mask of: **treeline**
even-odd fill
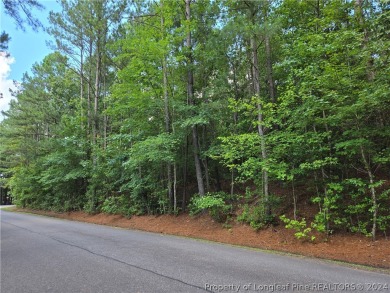
[[[390,225],[390,1],[338,0],[299,1],[168,0],[152,1],[104,0],[100,1],[62,0],[62,13],[51,13],[49,32],[54,38],[56,51],[34,66],[30,75],[26,74],[0,126],[0,154],[2,171],[8,178],[6,183],[19,206],[62,211],[79,210],[114,213],[126,215],[176,213],[190,208],[193,213],[206,209],[218,220],[223,221],[236,210],[238,219],[259,228],[278,219],[281,205],[291,207],[291,219],[281,218],[290,224],[306,228],[305,219],[301,219],[299,194],[303,189],[317,211],[311,227],[326,233],[339,230],[361,233],[375,237],[377,232],[387,233]],[[276,187],[283,187],[287,192],[282,196],[275,192]]]

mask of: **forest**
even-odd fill
[[[329,235],[338,232],[363,234],[373,239],[390,231],[390,2],[375,0],[266,0],[259,1],[209,0],[105,0],[99,1],[61,0],[62,13],[50,12],[50,26],[45,28],[53,38],[53,51],[26,73],[0,125],[0,160],[1,186],[9,188],[18,207],[59,211],[83,210],[90,213],[102,212],[127,216],[148,214],[209,213],[217,221],[223,223],[234,219],[259,229],[279,222],[295,229],[297,238],[310,237],[311,230]],[[312,217],[304,218],[304,208],[314,210]]]

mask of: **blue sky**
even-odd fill
[[[11,40],[9,44],[9,52],[15,60],[11,67],[10,79],[21,80],[24,72],[29,71],[34,63],[42,61],[45,56],[52,51],[46,46],[46,40],[50,40],[50,36],[45,32],[41,30],[37,32],[32,31],[28,26],[25,32],[20,29],[18,29],[13,19],[3,13],[3,9],[1,9],[1,29],[6,31],[11,36]],[[56,11],[60,11],[60,6],[55,0],[47,0],[45,1],[40,1],[46,8],[45,10],[41,11],[35,9],[34,14],[43,24],[45,26],[49,26],[48,17],[50,10]]]
[[[4,31],[10,35],[11,39],[8,50],[10,54],[10,58],[5,58],[4,54],[0,54],[0,91],[3,97],[0,101],[0,111],[7,110],[10,99],[12,98],[9,92],[10,88],[14,88],[12,80],[21,81],[24,73],[30,71],[34,63],[38,63],[42,61],[45,56],[52,51],[47,47],[46,42],[52,38],[49,35],[41,29],[39,32],[35,32],[27,26],[25,31],[18,29],[14,20],[4,13],[2,1],[0,3],[0,23],[1,31]],[[41,0],[40,2],[44,5],[46,9],[41,11],[34,8],[33,15],[40,20],[45,27],[49,26],[48,16],[50,11],[61,12],[61,6],[54,0]],[[0,116],[0,121],[4,118]]]

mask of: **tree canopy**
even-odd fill
[[[281,218],[287,224],[306,223],[304,211],[309,206],[316,211],[310,220],[311,228],[328,234],[339,231],[359,233],[375,238],[378,232],[388,234],[390,225],[390,5],[389,1],[337,0],[302,1],[296,0],[231,1],[227,0],[100,1],[62,0],[63,15],[51,13],[49,31],[56,40],[56,51],[34,66],[31,75],[26,75],[0,127],[0,166],[9,179],[7,183],[18,205],[43,209],[117,213],[125,215],[175,213],[189,209],[194,213],[207,209],[216,220],[224,221],[233,215],[256,228],[278,221],[279,217],[289,211],[290,219],[285,216]],[[40,7],[34,0],[25,4]]]

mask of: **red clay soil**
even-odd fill
[[[177,216],[170,215],[152,216],[134,216],[130,219],[117,215],[98,214],[92,215],[82,212],[59,213],[42,211],[35,211],[24,209],[18,209],[18,211],[30,212],[38,214],[79,221],[125,228],[197,238],[230,244],[291,253],[307,256],[340,261],[357,264],[366,265],[379,268],[390,269],[390,241],[384,238],[380,238],[374,242],[367,237],[354,235],[331,235],[326,241],[317,239],[314,243],[307,242],[303,242],[294,238],[293,231],[285,229],[283,226],[272,227],[256,232],[251,227],[238,223],[233,223],[230,228],[225,228],[220,224],[213,221],[209,216],[205,215],[194,217],[184,214]]]

